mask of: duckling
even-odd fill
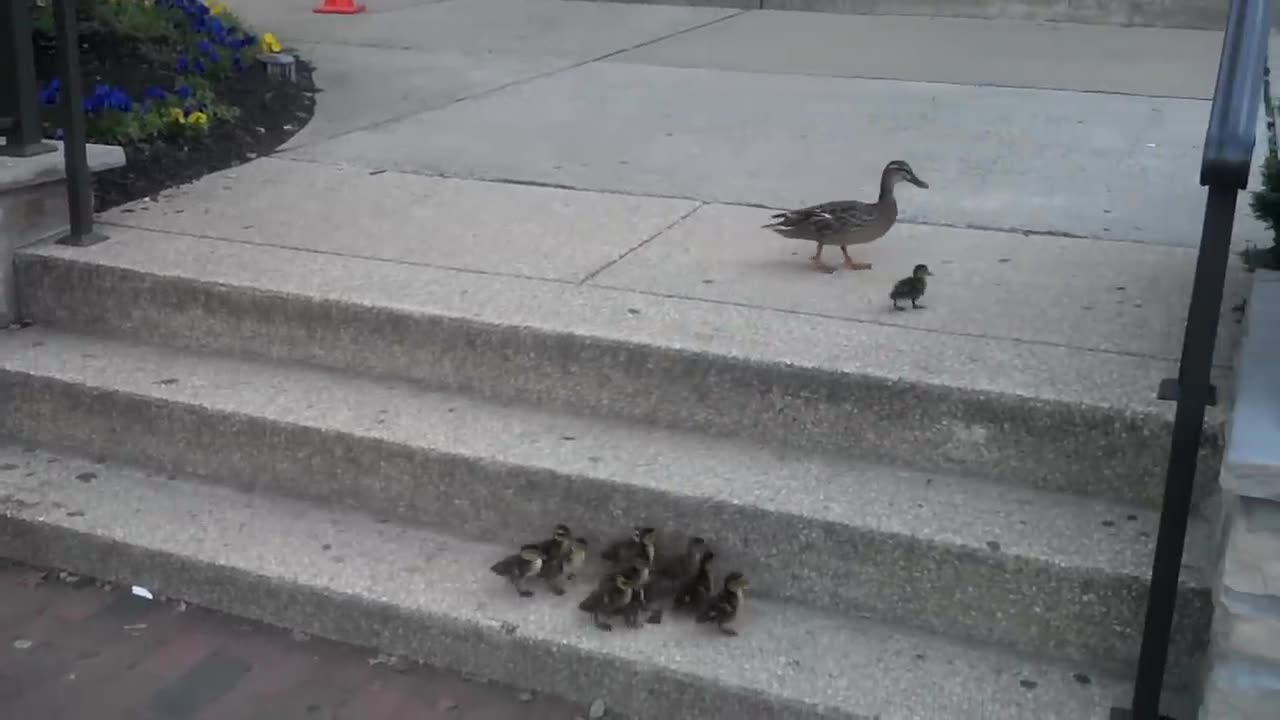
[[[552,537],[539,544],[540,549],[548,560],[563,558],[569,551],[572,538],[571,528],[564,524],[557,524],[553,530]]]
[[[705,553],[710,552],[709,546],[704,538],[696,536],[689,538],[684,556],[663,558],[658,564],[656,572],[657,580],[665,585],[677,586],[697,572],[701,564],[701,558]]]
[[[560,596],[566,593],[565,585],[575,579],[577,570],[585,563],[588,550],[588,544],[586,538],[579,537],[570,542],[568,552],[553,558],[548,558],[543,564],[538,576],[546,580],[555,595]]]
[[[656,555],[656,529],[649,527],[641,527],[637,526],[630,537],[613,543],[602,552],[601,557],[607,561],[620,564],[625,566],[630,564],[633,559],[638,556],[645,557],[651,565]]]
[[[697,617],[696,622],[701,623],[714,622],[723,633],[730,636],[737,636],[737,631],[725,626],[735,619],[739,610],[744,597],[744,591],[749,587],[749,583],[740,572],[731,572],[725,577],[723,588],[702,610]]]
[[[839,246],[844,256],[844,265],[851,270],[863,270],[872,268],[871,263],[855,262],[848,253],[847,246],[867,244],[884,236],[896,222],[899,211],[893,189],[899,182],[906,181],[926,190],[930,186],[918,177],[905,161],[895,160],[888,163],[882,171],[878,201],[873,204],[857,201],[833,201],[772,215],[773,222],[764,226],[785,237],[817,242],[817,252],[811,259],[816,271],[834,273],[836,268],[822,261],[822,252],[827,245]]]
[[[897,303],[902,300],[910,300],[913,308],[924,308],[917,302],[925,293],[927,286],[927,277],[934,275],[925,264],[918,264],[914,267],[912,275],[896,282],[889,295],[895,310],[903,310]]]
[[[677,592],[673,604],[673,610],[679,611],[684,610],[700,613],[713,592],[713,585],[709,565],[715,556],[714,552],[707,551],[701,555],[698,566],[693,576],[688,578]]]
[[[613,573],[607,577],[605,582],[580,603],[579,609],[591,613],[593,621],[598,628],[605,631],[612,631],[612,626],[601,619],[601,615],[606,616],[624,613],[632,601],[633,591],[631,581],[624,573]]]
[[[520,597],[526,598],[534,596],[534,592],[524,587],[525,580],[539,574],[546,556],[537,544],[525,544],[517,554],[507,557],[495,564],[490,568],[493,573],[506,578],[514,585]]]

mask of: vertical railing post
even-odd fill
[[[43,142],[38,104],[31,16],[27,0],[0,0],[0,117],[9,118],[4,131],[6,143],[0,147],[0,155],[27,157],[57,150],[54,144]]]
[[[93,226],[93,203],[92,178],[87,160],[85,111],[83,105],[83,86],[79,64],[79,37],[75,0],[54,0],[54,14],[60,75],[63,83],[60,110],[63,121],[63,140],[70,223],[70,233],[57,242],[68,245],[81,246],[93,245],[104,240],[105,236],[95,232]]]

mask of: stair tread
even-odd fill
[[[935,331],[619,289],[327,253],[270,245],[270,238],[253,242],[228,241],[110,224],[111,242],[85,249],[46,244],[22,250],[17,258],[52,258],[265,293],[280,294],[524,328],[531,331],[588,336],[622,344],[715,355],[779,365],[894,379],[900,381],[1164,416],[1172,415],[1172,406],[1155,398],[1155,382],[1175,372],[1177,363],[1167,359],[1016,340]]]
[[[297,501],[158,476],[118,465],[0,445],[0,531],[0,545],[31,532],[66,531],[122,548],[139,548],[181,559],[181,581],[139,577],[113,579],[147,585],[155,592],[207,604],[209,591],[231,606],[218,609],[307,628],[312,605],[273,610],[252,592],[212,592],[203,575],[219,569],[282,582],[337,602],[394,606],[419,624],[393,633],[406,646],[382,649],[403,653],[452,633],[481,633],[472,662],[503,663],[504,655],[530,643],[551,646],[562,656],[622,663],[635,669],[630,675],[586,673],[566,662],[552,689],[580,699],[629,692],[639,673],[667,673],[701,684],[804,706],[823,717],[935,718],[999,720],[1103,718],[1110,701],[1122,698],[1123,684],[1095,674],[1091,668],[1051,664],[856,618],[841,617],[797,605],[748,598],[735,639],[675,618],[639,631],[599,632],[574,605],[584,586],[561,599],[542,591],[532,600],[521,600],[487,569],[505,550]],[[721,717],[696,711],[699,702],[714,702],[715,694],[692,697],[650,696],[651,717],[670,717],[671,702],[684,717]],[[372,632],[362,621],[340,624],[337,639],[358,642]],[[1090,675],[1087,683],[1073,677],[1076,672]]]
[[[459,395],[432,391],[401,381],[360,378],[307,367],[201,354],[29,328],[0,344],[0,372],[22,373],[170,402],[186,404],[519,466],[637,485],[674,494],[764,509],[945,544],[989,550],[1064,566],[1142,577],[1149,572],[1158,512],[1107,501],[971,479],[866,464],[844,458],[759,446],[748,442],[675,431],[623,421],[592,418],[493,403]],[[1208,527],[1199,518],[1190,527],[1183,583],[1201,586]]]

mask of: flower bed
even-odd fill
[[[94,176],[96,207],[100,210],[146,196],[273,151],[306,124],[315,108],[310,65],[297,61],[296,83],[269,77],[257,59],[258,54],[282,52],[279,41],[269,33],[259,36],[219,3],[196,0],[79,0],[77,18],[81,40],[81,70],[89,142],[122,145],[128,165]],[[33,0],[36,66],[47,137],[61,137],[56,111],[62,90],[54,35],[52,9],[47,0]]]

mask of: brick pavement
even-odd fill
[[[588,717],[587,709],[563,700],[471,680],[455,673],[414,665],[403,672],[369,662],[377,653],[315,638],[295,637],[291,632],[198,608],[134,597],[126,588],[105,589],[90,581],[48,573],[0,560],[0,706],[5,717],[50,720],[533,720],[571,720]]]

